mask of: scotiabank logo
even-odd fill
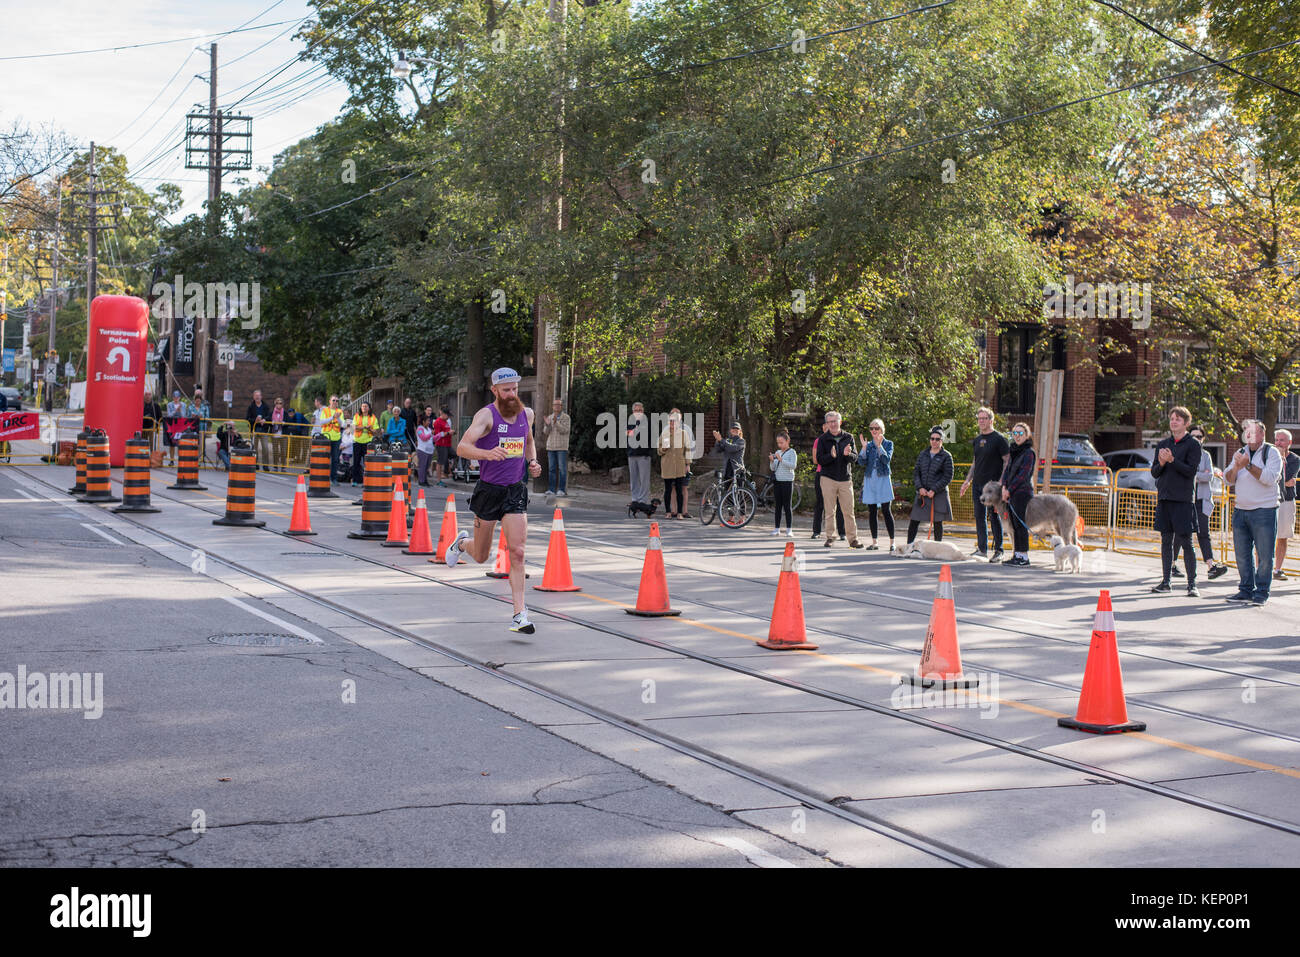
[[[142,373],[141,365],[142,339],[135,331],[100,328],[94,382],[135,383]]]

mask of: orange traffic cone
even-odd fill
[[[434,558],[429,559],[430,563],[445,564],[445,555],[447,547],[458,536],[458,530],[454,498],[454,494],[449,494],[446,501],[436,553]]]
[[[486,577],[497,579],[508,579],[511,566],[508,548],[504,534],[504,527],[500,533],[494,569],[485,573]],[[525,578],[531,578],[529,574],[525,571]]]
[[[508,579],[510,567],[509,555],[504,534],[504,528],[502,527],[499,537],[496,560],[493,570],[486,572],[486,577],[497,579]]]
[[[299,476],[291,517],[290,527],[285,534],[297,536],[313,536],[317,534],[312,530],[310,524],[307,497],[307,488],[305,476]]]
[[[807,641],[801,592],[796,568],[795,547],[793,542],[786,542],[767,641],[759,642],[757,646],[773,650],[816,650],[818,646]]]
[[[414,519],[411,533],[409,546],[403,550],[403,554],[426,555],[434,554],[427,514],[427,508],[423,489],[419,489],[415,508]]]
[[[670,608],[658,522],[652,522],[649,531],[650,536],[645,557],[636,608],[624,610],[629,614],[645,617],[662,617],[679,615],[681,611]]]
[[[406,511],[403,476],[393,476],[393,498],[390,513],[387,539],[382,543],[384,547],[405,547],[408,543],[406,517]]]
[[[554,513],[552,530],[549,543],[542,584],[533,588],[546,592],[574,592],[582,590],[573,583],[561,509],[557,507]]]
[[[1094,625],[1077,712],[1074,718],[1059,717],[1057,725],[1089,732],[1106,734],[1146,730],[1145,722],[1128,720],[1112,609],[1109,590],[1101,590],[1094,621]]]
[[[941,568],[938,586],[934,600],[922,654],[914,675],[903,676],[909,683],[927,688],[937,685],[940,689],[977,687],[978,679],[965,677],[962,673],[950,566],[945,564]]]

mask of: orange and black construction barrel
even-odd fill
[[[137,432],[137,437],[129,440],[125,444],[125,451],[122,504],[111,511],[118,512],[160,512],[160,508],[151,506],[150,474],[150,461],[151,443]]]
[[[92,430],[87,434],[85,458],[85,482],[86,490],[84,495],[78,498],[78,502],[93,503],[121,502],[120,498],[111,494],[110,477],[110,441],[108,435],[101,430]]]
[[[74,487],[67,490],[69,495],[83,495],[86,490],[85,484],[86,468],[85,450],[86,446],[86,439],[89,433],[84,430],[78,433],[75,449],[74,460],[76,475]]]
[[[176,483],[168,487],[169,489],[190,490],[206,490],[206,486],[199,484],[198,474],[199,462],[199,442],[198,435],[193,432],[184,432],[178,438],[178,463]]]
[[[362,501],[362,519],[360,532],[349,533],[348,538],[387,540],[392,497],[391,456],[387,454],[371,453],[366,456],[364,467],[364,481]]]
[[[311,444],[310,453],[308,497],[322,498],[341,497],[331,490],[331,442],[326,436],[313,436]]]
[[[255,491],[256,455],[252,449],[242,450],[231,449],[227,493],[226,514],[224,518],[213,520],[213,525],[264,527],[266,522],[255,520]]]

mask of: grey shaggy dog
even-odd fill
[[[1077,527],[1078,509],[1068,498],[1061,494],[1037,494],[1031,498],[1026,509],[1026,514],[1020,517],[1032,533],[1045,538],[1044,532],[1058,534],[1065,544],[1078,545]],[[1007,504],[1002,499],[1002,484],[997,481],[989,481],[984,487],[979,498],[982,505],[995,507],[1005,529],[1011,530],[1017,520],[1009,515]]]

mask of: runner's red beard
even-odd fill
[[[512,417],[518,414],[523,408],[522,401],[516,396],[500,396],[497,400],[497,406],[502,415],[508,417]]]

